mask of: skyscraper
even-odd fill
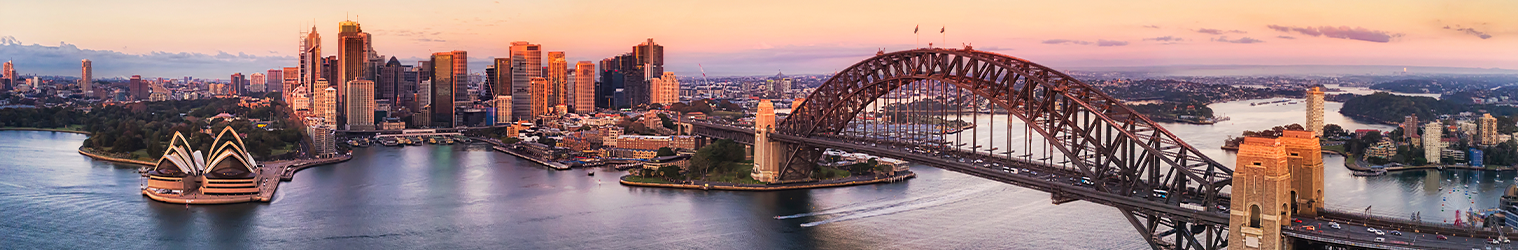
[[[575,113],[584,114],[589,114],[594,112],[596,105],[595,106],[596,85],[594,80],[595,76],[595,64],[590,61],[579,61],[575,66],[574,107]]]
[[[301,87],[299,83],[300,75],[300,67],[283,67],[282,70],[281,89],[286,96],[286,100],[287,102],[291,101],[290,93],[294,92],[296,87]]]
[[[9,91],[16,85],[15,81],[16,75],[12,61],[8,61],[3,64],[3,67],[0,67],[0,75],[3,75],[3,78],[0,78],[0,85],[0,90]]]
[[[466,51],[459,51],[451,51],[452,55],[452,62],[453,86],[454,95],[453,100],[456,102],[467,102],[471,100],[467,92],[469,80],[467,57]],[[438,81],[434,81],[435,85]]]
[[[542,115],[550,114],[553,106],[550,103],[549,97],[550,87],[548,82],[545,78],[539,77],[533,77],[530,79],[531,99],[531,117],[535,118]]]
[[[1439,121],[1435,120],[1424,125],[1424,129],[1422,141],[1425,154],[1425,159],[1430,163],[1436,163],[1440,162],[1441,157],[1440,155],[1442,147],[1440,145],[1442,138],[1442,125]]]
[[[350,87],[347,97],[348,109],[345,113],[347,114],[346,120],[348,130],[375,130],[374,123],[375,99],[373,95],[375,87],[373,81],[359,79],[361,80],[352,80],[346,84]]]
[[[454,127],[456,123],[454,119],[455,111],[453,100],[456,100],[458,81],[465,79],[459,77],[460,67],[464,62],[464,51],[453,51],[451,52],[441,52],[433,53],[430,64],[432,68],[431,85],[431,97],[430,122],[432,127]]]
[[[651,103],[652,99],[652,90],[650,79],[663,75],[663,47],[657,44],[650,38],[644,43],[633,46],[632,61],[623,63],[623,70],[625,79],[625,87],[629,100],[631,106]]]
[[[670,72],[664,72],[662,76],[658,78],[651,79],[651,102],[668,105],[679,102],[679,84],[674,73]]]
[[[79,83],[80,90],[84,95],[88,97],[93,95],[92,82],[92,62],[87,59],[81,59],[81,79]]]
[[[315,108],[314,112],[320,117],[323,118],[325,124],[331,125],[336,123],[338,114],[336,103],[337,92],[336,88],[330,87],[325,87],[315,94],[315,99],[317,100],[313,105]],[[323,85],[328,85],[325,80],[318,80],[316,83]]]
[[[1313,87],[1308,90],[1306,98],[1307,120],[1306,122],[1307,130],[1314,132],[1315,136],[1321,137],[1323,132],[1324,122],[1323,109],[1324,111],[1324,92],[1322,92],[1321,87]]]
[[[486,81],[490,83],[486,88],[488,88],[491,95],[512,95],[512,82],[511,57],[509,56],[504,58],[494,58],[492,65],[495,71],[493,79]],[[507,106],[499,106],[509,112],[510,108],[508,103]],[[488,78],[493,76],[487,75]]]
[[[568,105],[568,94],[567,83],[569,79],[567,76],[568,72],[567,63],[564,52],[548,52],[548,72],[545,72],[545,77],[548,82],[547,90],[548,98],[548,103],[550,107],[560,105]]]
[[[1420,126],[1416,114],[1412,114],[1404,117],[1404,122],[1400,126],[1403,130],[1403,135],[1404,139],[1408,139],[1418,137],[1418,130]]]
[[[269,69],[265,75],[267,80],[263,82],[265,85],[267,92],[283,92],[283,88],[282,83],[284,79],[282,69]]]
[[[499,95],[495,97],[494,102],[496,121],[490,121],[498,125],[514,122],[511,112],[512,96],[506,95]]]
[[[129,87],[130,95],[132,100],[146,100],[149,96],[149,88],[150,88],[144,80],[142,80],[140,75],[133,75],[129,81]]]
[[[316,81],[322,77],[322,65],[321,44],[320,37],[313,25],[311,32],[305,33],[301,43],[301,48],[298,80],[298,84],[314,97],[317,91],[325,88],[327,86],[316,87]]]
[[[246,93],[246,77],[240,73],[235,73],[230,76],[230,81],[229,85],[231,89],[229,95],[241,95]]]
[[[630,60],[630,56],[625,54],[601,60],[599,68],[601,81],[597,83],[596,96],[596,106],[607,109],[613,109],[621,107],[627,107],[626,100],[619,100],[615,94],[624,90],[626,77],[622,69],[623,61]]]
[[[396,106],[400,106],[402,99],[401,97],[402,89],[401,83],[404,78],[405,69],[393,55],[380,69],[377,79],[375,88],[376,96],[372,99],[380,99],[389,100]]]
[[[1478,136],[1480,140],[1480,145],[1487,146],[1495,145],[1500,143],[1497,131],[1497,119],[1488,113],[1479,118],[1478,123]]]
[[[518,54],[514,54],[511,58],[510,69],[511,82],[512,90],[511,89],[512,103],[511,108],[512,118],[518,120],[529,120],[533,113],[532,98],[530,83],[530,78],[528,75],[528,70],[526,56]]]
[[[512,43],[510,50],[511,56],[521,55],[524,56],[526,70],[528,78],[535,77],[544,77],[542,70],[542,57],[540,45],[534,44],[524,41],[517,41]],[[523,82],[524,86],[527,82]]]
[[[341,62],[341,69],[339,72],[339,79],[344,83],[354,80],[365,79],[368,75],[366,64],[370,51],[366,50],[370,38],[368,34],[362,31],[359,23],[351,21],[341,21],[339,25],[338,41],[339,51],[338,57]],[[338,92],[345,92],[341,87]]]

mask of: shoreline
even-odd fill
[[[908,179],[915,178],[916,174],[913,171],[906,174],[885,178],[880,178],[862,181],[854,181],[831,183],[822,183],[802,185],[760,186],[739,186],[731,184],[706,186],[690,184],[657,183],[635,182],[626,180],[630,175],[625,175],[619,178],[619,183],[626,186],[681,189],[708,190],[737,191],[777,191],[807,189],[828,188],[896,182]]]
[[[72,133],[76,134],[91,135],[91,132],[57,129],[41,128],[19,127],[7,127],[3,128],[0,128],[0,131],[32,131],[55,132]]]
[[[76,150],[79,154],[84,155],[93,159],[96,160],[115,163],[127,164],[143,166],[152,166],[156,163],[150,162],[137,160],[117,158],[113,157],[96,154],[84,151],[82,146]]]

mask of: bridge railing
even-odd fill
[[[1513,235],[1518,232],[1512,229],[1503,229],[1500,233],[1495,229],[1480,227],[1473,223],[1466,226],[1456,226],[1451,223],[1434,222],[1384,215],[1344,209],[1326,208],[1319,210],[1320,217],[1342,220],[1349,223],[1373,225],[1379,227],[1408,231],[1433,232],[1448,234],[1455,234],[1470,235],[1478,237],[1496,237],[1500,235]]]

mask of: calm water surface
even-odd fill
[[[0,245],[45,248],[348,249],[437,248],[492,249],[880,249],[1148,249],[1116,209],[1084,202],[1051,205],[1048,194],[929,167],[913,167],[920,177],[903,183],[780,192],[715,192],[626,187],[616,184],[617,172],[604,171],[588,177],[583,170],[551,171],[482,146],[375,147],[357,150],[353,161],[305,170],[282,186],[274,202],[190,207],[155,202],[138,195],[139,183],[135,168],[88,160],[74,151],[86,136],[52,132],[0,131],[0,215]],[[1425,220],[1452,219],[1454,209],[1494,207],[1503,189],[1512,184],[1513,175],[1461,171],[1400,173],[1379,177],[1352,177],[1342,166],[1343,158],[1326,157],[1329,206],[1354,210],[1372,206],[1375,213],[1402,216],[1421,210]],[[1243,129],[1256,130],[1303,121],[1302,105],[1252,106],[1244,101],[1214,105],[1214,109],[1234,119],[1218,125],[1166,124],[1168,128],[1215,159],[1232,166],[1232,155],[1219,149],[1222,139]],[[1349,128],[1387,129],[1391,126],[1359,123],[1329,111],[1326,120]],[[1339,103],[1329,103],[1327,109],[1338,110]],[[777,220],[775,215],[797,218]],[[1475,191],[1467,196],[1464,185]]]

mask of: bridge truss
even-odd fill
[[[782,179],[808,179],[825,148],[858,147],[886,148],[923,155],[932,155],[962,164],[1033,166],[1044,171],[1067,174],[1048,181],[1080,180],[1085,188],[1064,190],[1070,199],[1081,199],[1118,208],[1141,235],[1156,249],[1221,249],[1227,246],[1227,198],[1219,193],[1231,184],[1232,170],[1212,160],[1165,129],[1097,89],[1050,68],[1015,57],[970,49],[934,49],[879,53],[836,74],[792,110],[791,114],[777,125],[777,132],[787,144],[780,163]],[[854,142],[858,146],[830,145],[818,140]],[[1014,138],[1022,138],[1024,144],[1014,144]]]

